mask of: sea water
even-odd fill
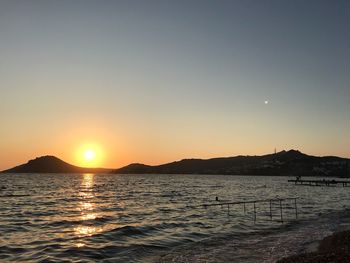
[[[20,261],[39,262],[187,262],[273,262],[284,256],[305,251],[313,247],[314,242],[340,228],[348,227],[350,198],[350,188],[298,186],[287,182],[287,177],[210,175],[131,175],[89,174],[0,174],[0,262]],[[283,223],[281,222],[279,202],[272,204],[272,220],[268,203],[256,203],[256,221],[252,204],[247,204],[245,213],[242,205],[233,205],[228,212],[227,206],[217,206],[204,208],[202,204],[217,204],[216,197],[222,202],[234,202],[267,199],[297,197],[298,214],[296,218],[293,200],[284,202],[282,207]]]

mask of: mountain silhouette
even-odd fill
[[[296,150],[291,150],[287,151],[283,151],[273,154],[258,156],[241,156],[221,158],[204,159],[186,159],[161,165],[155,166],[140,164],[132,164],[112,171],[112,173],[121,174],[221,174],[244,175],[264,175],[315,176],[331,176],[350,177],[350,160],[344,158],[328,156],[329,157],[318,157],[307,155]]]
[[[118,169],[90,168],[84,168],[75,166],[65,162],[54,156],[44,156],[31,160],[26,163],[1,172],[4,173],[103,173],[126,174],[206,174],[213,175],[217,174],[242,175],[267,175],[282,176],[286,175],[291,176],[327,176],[350,177],[350,159],[331,156],[319,157],[307,155],[296,150],[291,150],[259,156],[245,156],[241,155],[233,157],[216,158],[208,159],[186,159],[165,164],[153,166],[138,163],[134,163]]]
[[[44,156],[31,160],[26,163],[1,172],[4,173],[105,173],[110,171],[109,169],[97,168],[84,168],[76,166],[69,164],[54,156],[48,156]]]

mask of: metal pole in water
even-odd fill
[[[254,223],[256,220],[256,205],[254,201],[253,205],[254,203]]]
[[[245,203],[243,203],[244,209],[244,214],[246,214],[246,207]]]
[[[295,214],[297,220],[298,217],[297,204],[296,197],[294,200],[295,210]]]
[[[280,204],[280,211],[281,221],[283,224],[283,218],[282,205],[282,200],[281,199],[279,200]]]
[[[229,212],[230,212],[229,209],[229,203],[227,206],[227,211],[228,217],[230,215]]]
[[[272,221],[272,201],[271,200],[269,201],[270,205],[270,217]]]

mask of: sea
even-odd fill
[[[288,177],[211,175],[151,175],[73,174],[0,174],[0,262],[193,262],[273,262],[285,256],[314,250],[317,246],[317,241],[336,231],[350,228],[350,187],[321,187],[301,186],[288,182]],[[270,211],[270,202],[255,203],[255,214],[253,203],[230,205],[216,205],[221,203],[260,200],[273,199]],[[296,208],[294,199],[288,199],[280,203],[279,199],[296,198]],[[217,204],[205,208],[204,204]]]

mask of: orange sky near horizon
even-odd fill
[[[203,158],[224,157],[240,155],[259,155],[273,153],[275,146],[277,151],[293,149],[297,149],[307,154],[316,155],[336,155],[344,157],[350,156],[346,151],[338,152],[339,146],[331,142],[325,143],[316,147],[309,141],[290,132],[288,134],[287,127],[282,134],[281,129],[271,130],[265,125],[265,132],[256,137],[253,129],[247,131],[245,126],[240,129],[236,128],[234,131],[230,128],[220,131],[220,140],[216,139],[217,129],[213,126],[202,129],[203,123],[191,124],[184,120],[163,124],[156,133],[151,125],[147,125],[145,121],[130,121],[126,117],[119,116],[121,124],[113,123],[91,112],[84,117],[70,117],[47,126],[44,122],[29,126],[25,129],[18,129],[14,131],[9,127],[5,127],[2,131],[4,137],[9,139],[1,141],[0,164],[0,170],[8,169],[34,158],[46,155],[53,155],[71,164],[84,167],[118,168],[135,162],[154,165],[180,160],[186,158]],[[96,158],[95,162],[87,163],[84,159],[84,153],[86,149],[96,150]],[[288,136],[290,142],[301,142],[298,144],[285,144],[285,140]],[[201,133],[193,133],[193,130],[201,130]],[[263,127],[263,119],[259,125]]]
[[[54,126],[49,127],[46,134],[32,133],[30,137],[25,135],[25,131],[17,131],[17,137],[21,140],[9,140],[1,145],[0,160],[0,171],[26,162],[31,159],[46,155],[53,155],[71,164],[84,167],[118,168],[135,162],[153,165],[161,164],[187,158],[203,158],[224,157],[240,155],[259,155],[272,153],[276,147],[277,151],[293,149],[297,149],[307,154],[316,155],[339,155],[346,158],[346,152],[342,153],[327,151],[327,145],[318,148],[306,147],[308,142],[298,145],[284,145],[282,138],[275,137],[276,145],[272,145],[269,141],[256,141],[252,135],[249,140],[241,137],[231,138],[229,133],[224,134],[226,138],[227,144],[214,140],[214,131],[205,131],[197,136],[180,134],[178,137],[168,138],[163,130],[158,134],[152,133],[152,128],[148,132],[138,133],[140,127],[135,126],[126,128],[116,127],[108,123],[104,123],[96,118],[94,121],[85,122],[74,120],[69,124],[65,123],[63,131]],[[90,163],[84,161],[84,152],[87,148],[96,152],[96,160]],[[135,133],[129,133],[131,129]]]

